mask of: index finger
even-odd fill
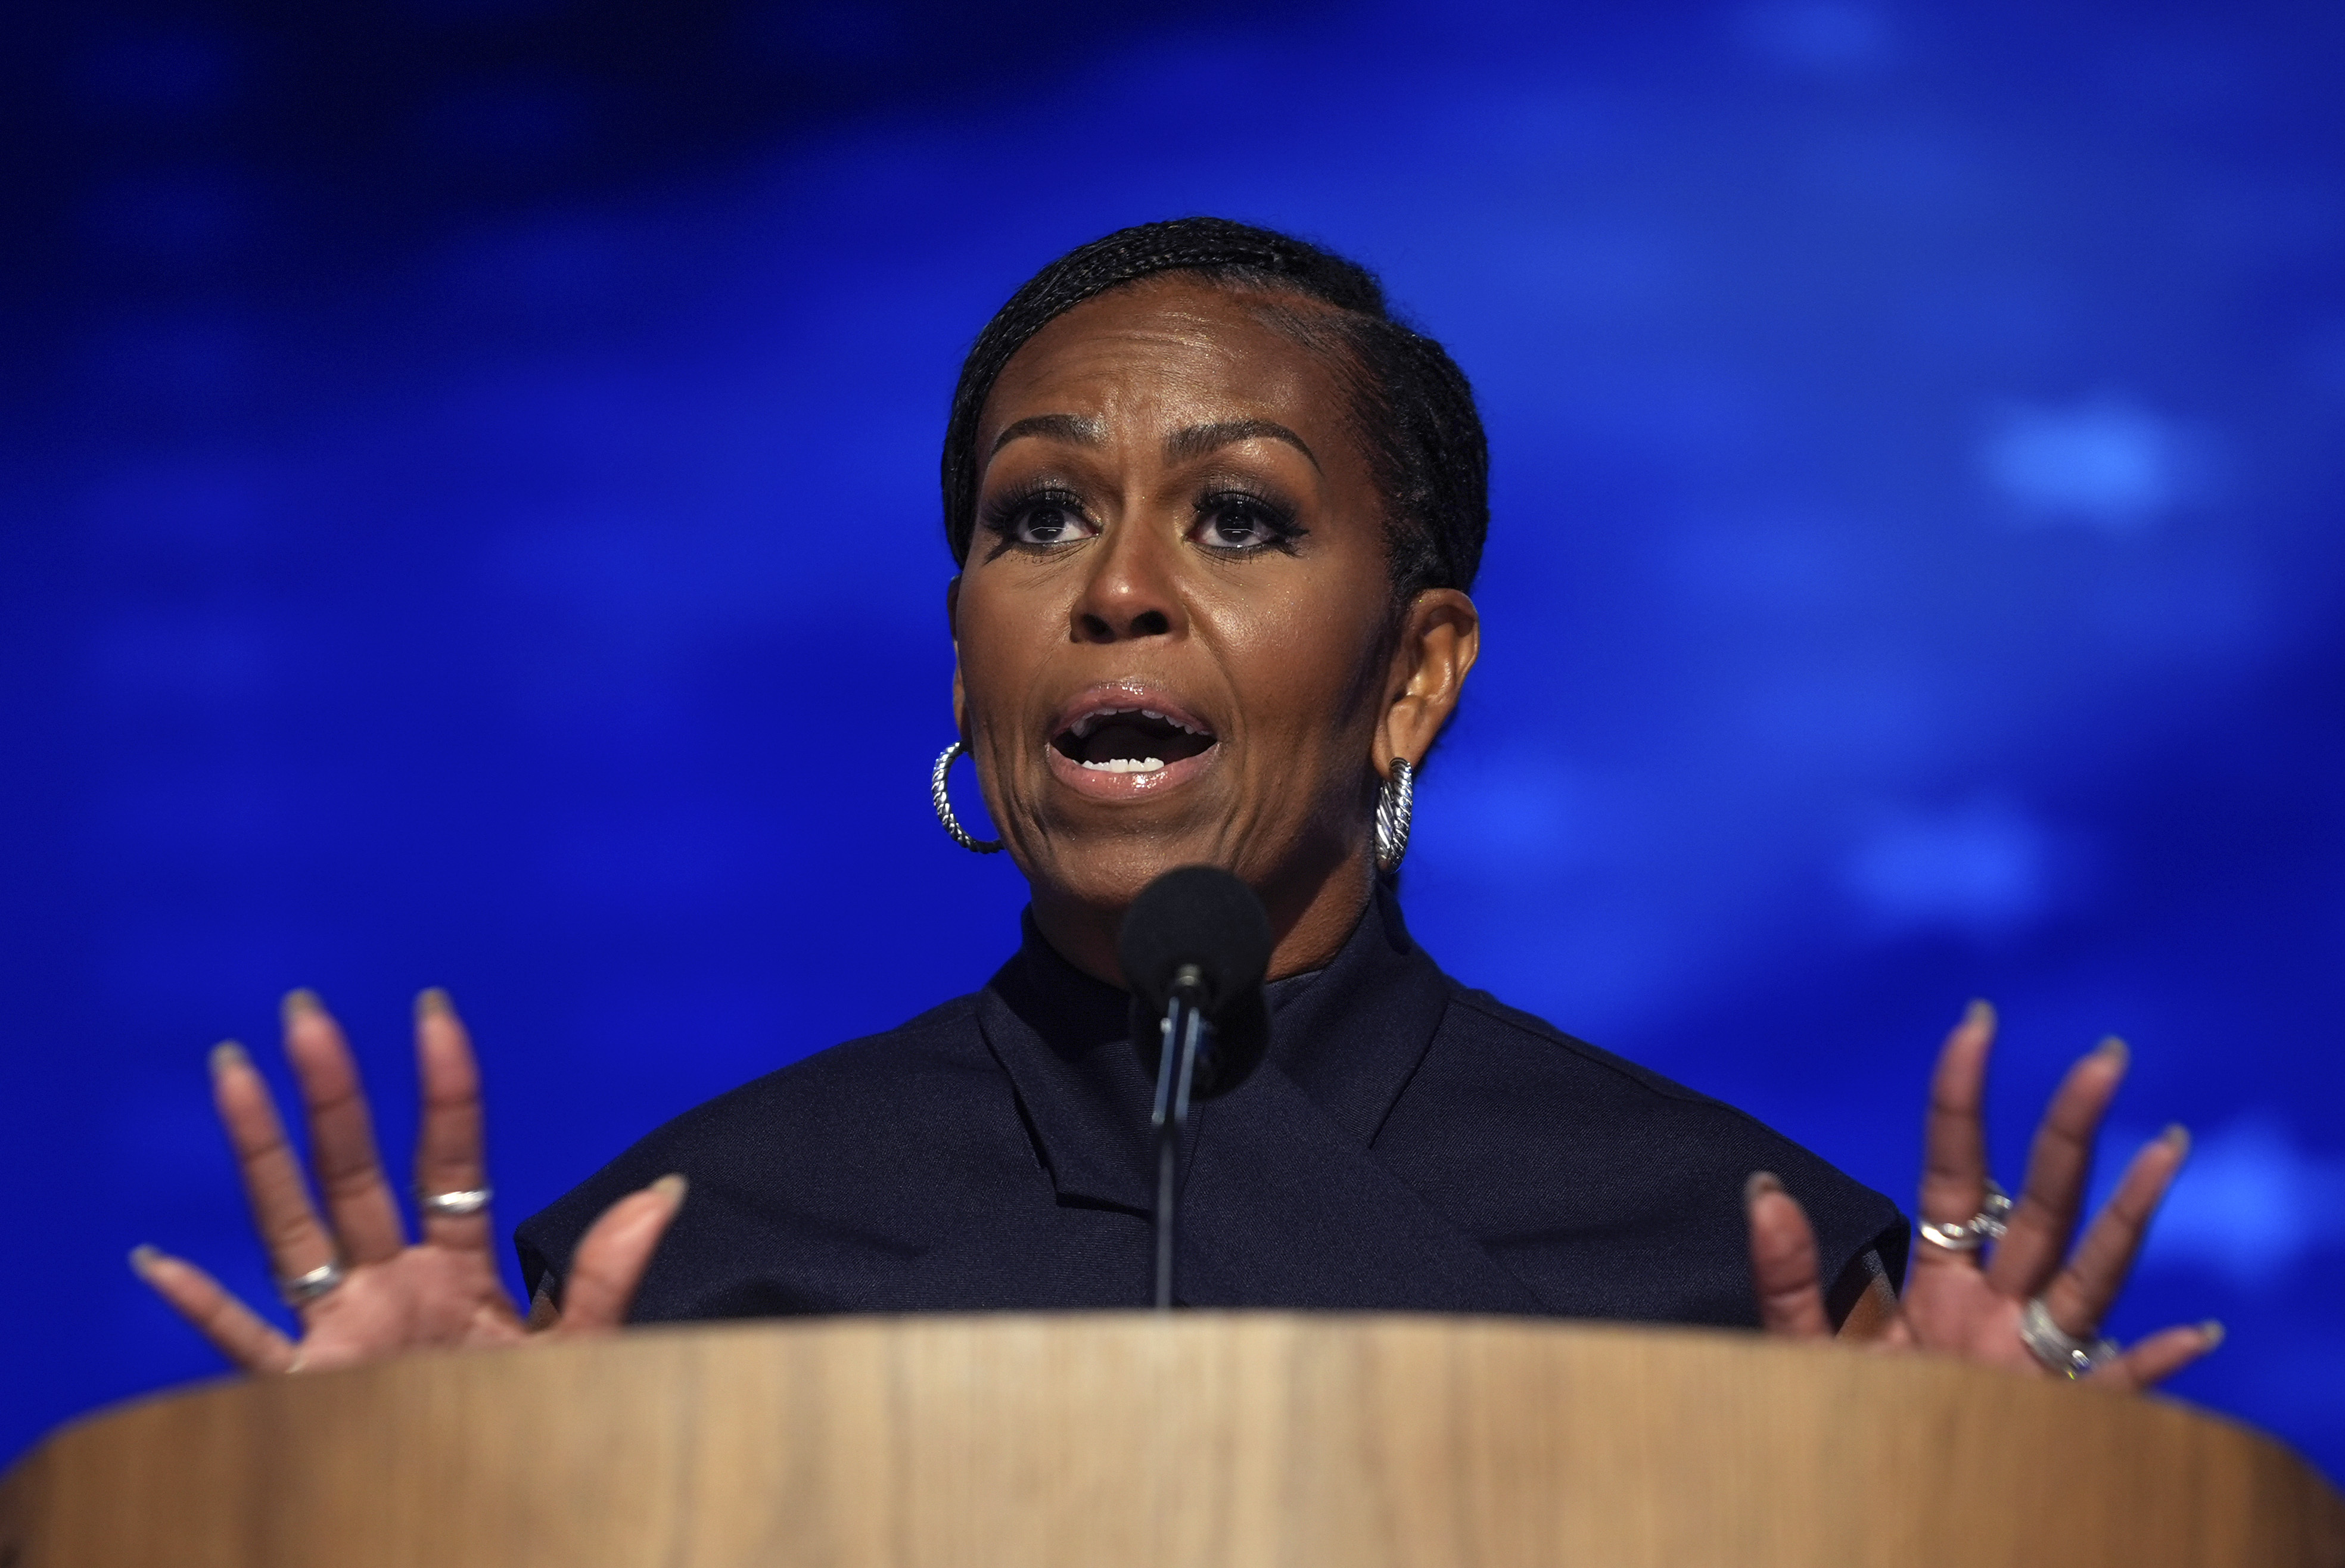
[[[1984,1000],[1974,1000],[1942,1047],[1934,1075],[1925,1132],[1925,1154],[1919,1199],[1922,1219],[1941,1226],[1958,1227],[1967,1224],[1982,1209],[1986,1192],[1987,1158],[1982,1114],[1985,1069],[1996,1027],[1995,1009]],[[1975,1264],[1975,1253],[1954,1253],[1926,1244],[1917,1249],[1917,1262]]]
[[[418,1197],[425,1239],[431,1245],[489,1252],[492,1228],[488,1206],[478,1070],[467,1033],[446,993],[434,987],[421,994],[416,1001],[416,1040],[423,1098],[416,1164]],[[428,1205],[433,1197],[471,1202],[461,1214]]]

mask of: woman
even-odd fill
[[[445,996],[421,1000],[422,1240],[410,1245],[377,1161],[350,1054],[314,997],[289,998],[285,1038],[308,1106],[323,1218],[313,1210],[259,1077],[232,1046],[215,1054],[215,1092],[302,1337],[289,1341],[189,1264],[141,1249],[138,1270],[236,1361],[262,1372],[345,1364],[411,1348],[602,1332],[633,1320],[818,1311],[1140,1306],[1149,1299],[1147,1082],[1128,1043],[1116,949],[1122,910],[1162,870],[1200,862],[1231,868],[1261,895],[1274,929],[1268,1063],[1192,1123],[1181,1277],[1192,1305],[1521,1312],[1731,1324],[1950,1351],[2018,1369],[2146,1386],[2213,1347],[2218,1327],[2171,1329],[2122,1353],[2096,1333],[2187,1144],[2178,1128],[2144,1148],[2071,1256],[2090,1142],[2126,1065],[2115,1041],[2080,1061],[2054,1098],[2016,1206],[1992,1204],[1978,1110],[1993,1015],[1978,1005],[1949,1037],[1934,1085],[1917,1258],[1895,1207],[1753,1121],[1454,984],[1406,936],[1389,874],[1405,850],[1409,784],[1457,706],[1479,644],[1472,584],[1487,523],[1485,445],[1468,387],[1441,348],[1394,321],[1365,270],[1282,235],[1196,218],[1124,230],[1063,258],[1019,291],[975,344],[955,396],[943,460],[958,744],[938,765],[937,807],[957,841],[1010,852],[1032,888],[1021,947],[983,991],[763,1078],[677,1118],[517,1232],[533,1300],[526,1320],[495,1278],[472,1058]],[[979,845],[951,818],[943,771],[965,745],[1003,842]]]

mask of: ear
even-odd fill
[[[1464,683],[1478,654],[1479,613],[1468,596],[1455,589],[1430,589],[1418,593],[1405,613],[1389,670],[1385,707],[1377,724],[1372,763],[1379,776],[1388,776],[1391,759],[1403,758],[1414,767],[1420,764],[1460,702]]]
[[[948,583],[946,595],[949,634],[954,652],[951,699],[956,735],[966,736],[965,697],[958,649],[957,621],[958,595],[961,582],[960,576],[957,573]]]

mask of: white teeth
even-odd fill
[[[1086,738],[1101,725],[1119,717],[1135,714],[1172,727],[1185,734],[1195,735],[1205,733],[1167,713],[1146,708],[1098,710],[1083,714],[1070,726],[1069,732],[1073,738],[1079,740]]]
[[[1194,729],[1166,713],[1158,713],[1152,708],[1096,708],[1067,727],[1067,734],[1081,742],[1101,724],[1134,714],[1172,726],[1185,736],[1203,736],[1203,729]],[[1164,766],[1162,757],[1117,757],[1110,762],[1087,762],[1083,766],[1096,774],[1154,774]]]
[[[1082,761],[1080,765],[1087,770],[1122,774],[1141,773],[1152,773],[1161,770],[1166,765],[1160,758],[1150,757],[1137,759],[1113,758],[1101,762]]]

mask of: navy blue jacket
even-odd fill
[[[1867,1250],[1901,1280],[1908,1232],[1896,1206],[1754,1120],[1453,982],[1407,936],[1396,903],[1381,895],[1327,968],[1273,984],[1270,1057],[1242,1087],[1193,1112],[1182,1210],[1180,1298],[1191,1306],[1536,1314],[1723,1325],[1755,1323],[1741,1191],[1752,1170],[1773,1170],[1812,1216],[1838,1316],[1864,1281]],[[577,1239],[605,1206],[666,1172],[688,1175],[689,1197],[651,1266],[634,1309],[636,1321],[807,1313],[1133,1308],[1152,1300],[1150,1085],[1128,1040],[1128,996],[1071,968],[1027,924],[1023,946],[987,986],[886,1033],[831,1048],[746,1085],[670,1121],[517,1230],[528,1287],[553,1294]]]

